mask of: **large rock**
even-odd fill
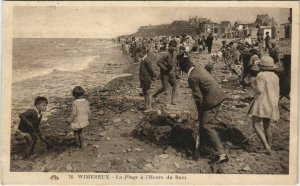
[[[191,155],[195,153],[196,147],[196,141],[198,134],[198,121],[196,121],[190,117],[190,113],[186,112],[179,113],[173,114],[175,113],[160,112],[154,111],[147,114],[138,124],[133,131],[133,135],[143,140],[150,141],[159,145],[166,146],[172,146],[178,149],[184,149],[186,153]],[[241,124],[235,123],[231,123],[224,119],[217,119],[215,124],[215,128],[220,137],[223,143],[228,142],[229,143],[242,148],[248,145],[247,139],[241,131],[237,127]],[[215,153],[210,149],[213,149],[208,137],[206,134],[201,132],[200,138],[202,148],[200,149],[202,154],[208,154]]]
[[[153,142],[157,144],[166,145],[179,146],[191,148],[195,147],[195,141],[198,130],[194,122],[189,119],[188,113],[185,112],[181,114],[167,113],[163,112],[163,113],[155,111],[147,114],[136,127],[133,132],[134,135],[142,139],[147,140]]]

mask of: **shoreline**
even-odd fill
[[[86,90],[107,84],[110,81],[116,78],[129,75],[126,71],[129,59],[125,57],[121,54],[120,46],[118,46],[114,43],[111,43],[111,46],[103,50],[98,54],[96,49],[93,53],[84,54],[88,58],[93,57],[94,61],[89,61],[87,68],[73,72],[74,71],[65,71],[53,70],[51,73],[12,83],[12,106],[11,119],[12,125],[11,127],[14,134],[19,121],[18,115],[23,112],[28,108],[33,106],[33,102],[36,96],[40,95],[47,97],[49,102],[47,111],[44,114],[43,120],[46,120],[50,116],[57,106],[56,104],[52,104],[52,100],[57,97],[66,98],[71,97],[72,88],[77,85],[83,86]],[[109,55],[115,56],[113,58]]]

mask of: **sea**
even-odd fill
[[[130,76],[123,71],[128,65],[131,59],[129,56],[122,53],[120,45],[109,40],[95,39],[49,38],[36,39],[30,38],[14,38],[13,43],[12,74],[12,121],[15,125],[18,120],[18,114],[33,106],[34,99],[38,96],[46,96],[50,101],[48,110],[55,106],[51,104],[51,99],[57,97],[72,97],[72,89],[77,85],[81,86],[89,92],[89,90],[96,87],[103,86],[116,77]]]
[[[101,55],[108,55],[107,50],[119,49],[119,45],[108,40],[96,39],[22,39],[18,38],[13,40],[13,61],[12,65],[13,71],[13,75],[12,77],[13,83],[52,73],[56,71],[63,71],[74,72],[86,69],[90,67],[89,63],[95,62],[96,57],[101,57]],[[113,63],[116,61],[109,61],[109,63]],[[102,62],[107,63],[108,61]]]

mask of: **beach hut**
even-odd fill
[[[252,39],[257,39],[257,36],[258,28],[249,28],[249,31]]]
[[[266,34],[268,31],[271,38],[273,37],[272,32],[272,31],[271,27],[264,26],[260,26],[262,27],[260,28],[263,34],[263,38],[267,37],[266,36]]]
[[[224,37],[227,39],[234,39],[236,35],[236,32],[234,31],[228,31],[224,33]]]

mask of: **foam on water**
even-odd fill
[[[86,58],[87,59],[83,61],[79,59],[76,60],[71,63],[64,63],[60,65],[56,68],[52,69],[55,71],[68,71],[70,72],[83,70],[89,67],[89,64],[97,58],[99,56],[90,56]]]
[[[45,64],[45,68],[36,68],[32,69],[28,68],[20,69],[14,69],[13,72],[13,83],[19,82],[24,80],[33,78],[49,74],[55,72],[61,71],[72,72],[83,70],[88,68],[90,63],[95,60],[98,56],[89,56],[84,59],[81,58],[73,60],[71,62],[66,60],[56,61],[58,60],[55,61],[51,59],[47,60],[41,60],[40,62]],[[58,65],[55,67],[47,67],[47,64],[51,64],[55,63]]]
[[[39,69],[22,69],[14,70],[13,73],[12,79],[13,83],[19,82],[27,79],[31,79],[32,78],[41,76],[49,74],[53,72],[53,69],[47,69],[41,68]]]
[[[18,40],[14,40],[12,78],[14,83],[33,78],[46,75],[55,72],[73,72],[83,70],[89,68],[91,62],[95,61],[96,58],[106,53],[106,49],[112,49],[118,46],[117,44],[110,41],[101,40],[81,39],[20,39]]]

